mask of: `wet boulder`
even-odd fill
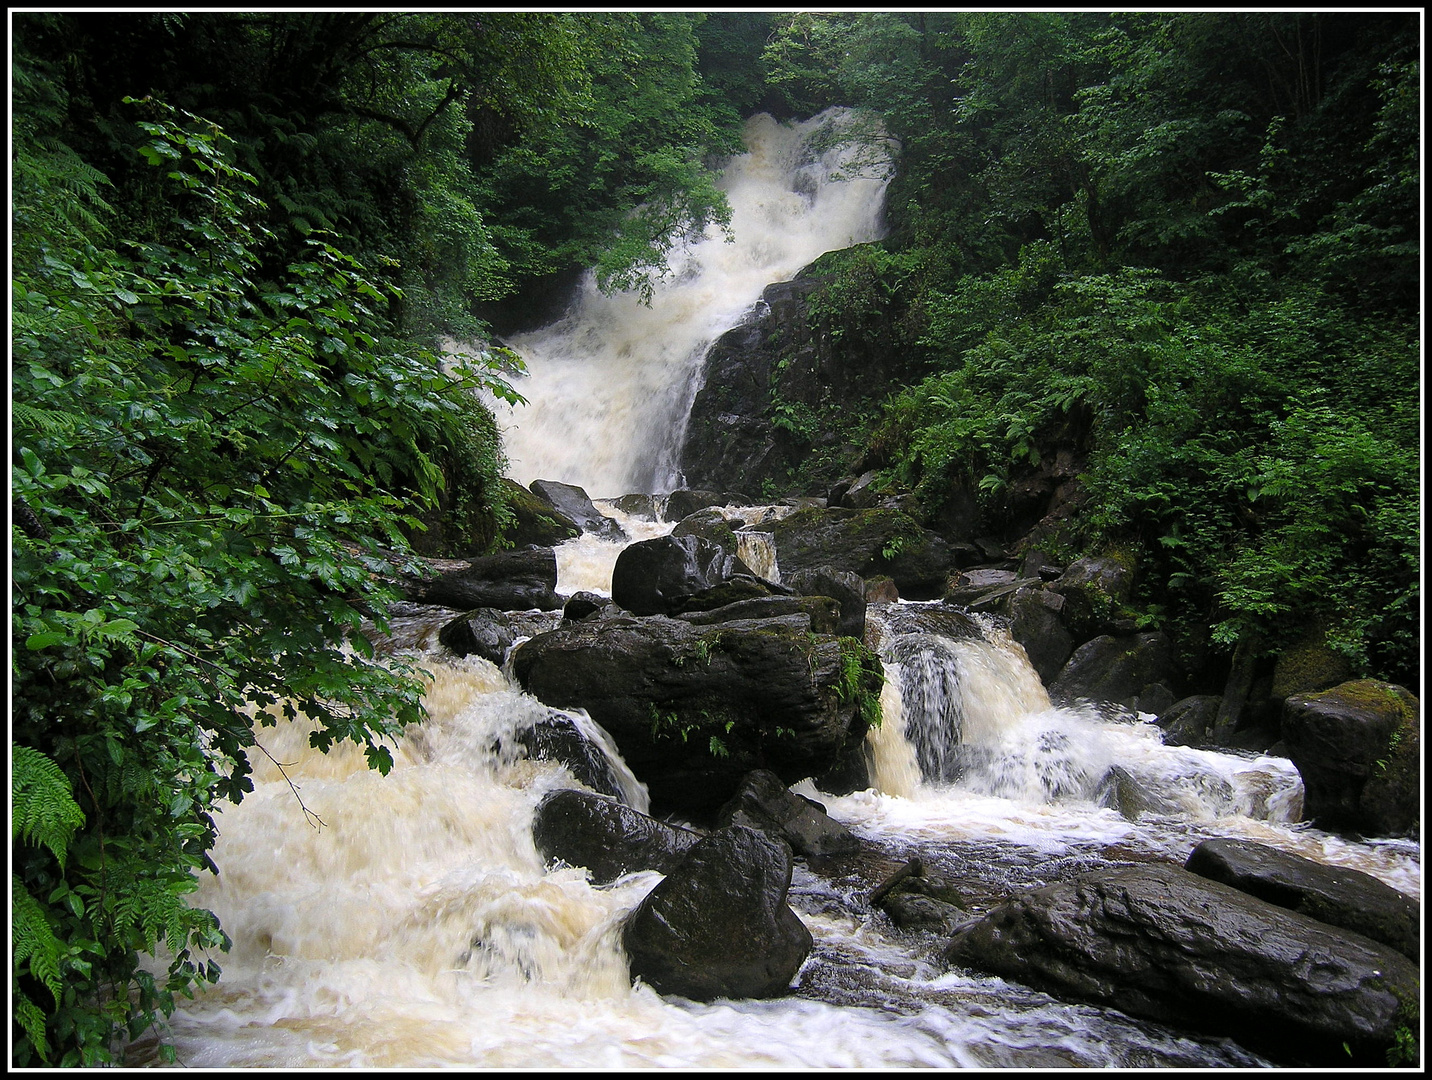
[[[626,874],[648,869],[666,874],[701,837],[699,833],[662,822],[607,796],[570,789],[560,789],[546,796],[536,809],[532,827],[535,846],[545,862],[588,868],[593,884],[608,884]]]
[[[459,657],[478,655],[501,668],[508,651],[515,642],[553,628],[560,617],[556,612],[528,611],[510,612],[492,608],[480,608],[463,614],[444,625],[439,633],[439,642]]]
[[[585,591],[578,591],[569,597],[563,607],[563,621],[580,621],[614,606],[608,598],[596,593]]]
[[[726,505],[728,501],[726,496],[717,491],[700,489],[679,489],[670,493],[661,504],[663,520],[681,522],[699,511]]]
[[[904,864],[871,893],[869,899],[871,906],[883,910],[899,929],[926,931],[949,934],[972,920],[964,908],[964,900],[956,888],[942,878],[927,874],[922,859],[917,857]]]
[[[606,540],[626,540],[625,533],[617,522],[603,514],[595,507],[585,490],[577,486],[549,480],[535,480],[529,486],[531,491],[555,510],[574,522],[585,533],[590,533]]]
[[[1083,557],[1072,562],[1048,588],[1065,596],[1066,603],[1063,615],[1066,624],[1077,639],[1085,640],[1109,630],[1112,618],[1131,598],[1134,581],[1134,570],[1130,560],[1111,554]]]
[[[669,614],[682,609],[684,603],[692,597],[727,581],[737,574],[751,575],[747,567],[717,543],[698,535],[676,536],[668,535],[632,544],[621,551],[614,566],[612,582],[612,598],[619,606],[638,615]]]
[[[631,975],[660,992],[702,1001],[771,997],[785,993],[814,945],[810,932],[786,903],[794,865],[788,846],[757,831],[737,825],[716,832],[695,843],[622,924],[622,943],[629,960]]]
[[[1060,616],[1066,600],[1063,595],[1052,590],[1026,584],[1016,589],[1009,599],[1010,634],[1025,650],[1030,662],[1046,686],[1053,683],[1072,654],[1074,642]]]
[[[942,593],[952,562],[948,543],[907,514],[896,510],[805,507],[775,523],[773,528],[778,560],[783,575],[826,567],[864,577],[885,574],[893,580],[903,598],[919,600],[935,599]]]
[[[1370,680],[1344,683],[1327,691],[1289,696],[1283,706],[1282,737],[1287,753],[1305,782],[1305,814],[1314,824],[1323,829],[1355,831],[1367,836],[1394,836],[1406,834],[1416,826],[1420,809],[1420,703],[1406,688]]]
[[[626,802],[621,783],[611,760],[600,746],[581,730],[573,717],[551,708],[546,715],[498,740],[494,749],[499,758],[511,759],[520,756],[530,760],[553,761],[564,765],[574,778],[592,791]]]
[[[1049,689],[1052,700],[1063,702],[1082,700],[1112,702],[1133,709],[1154,684],[1166,685],[1180,681],[1172,643],[1162,631],[1124,637],[1105,635],[1092,639],[1076,649]]]
[[[842,636],[848,636],[864,640],[866,614],[865,582],[859,575],[827,566],[784,573],[780,582],[802,596],[828,597],[839,603],[839,620],[835,632]]]
[[[645,494],[628,494],[612,500],[611,505],[616,509],[632,517],[648,521],[657,521],[659,516],[656,496]]]
[[[1370,874],[1347,867],[1329,866],[1252,841],[1218,838],[1201,842],[1190,855],[1185,865],[1186,870],[1328,924],[1354,931],[1389,946],[1416,962],[1420,957],[1420,904]]]
[[[678,537],[691,535],[700,536],[717,544],[730,556],[739,556],[738,543],[734,530],[742,523],[738,520],[734,521],[728,518],[719,508],[709,507],[697,511],[679,520],[669,535]]]
[[[952,938],[943,953],[947,960],[1022,982],[1060,998],[1108,1006],[1153,1021],[1229,1036],[1283,1064],[1305,1066],[1381,1065],[1396,1037],[1401,997],[1418,998],[1419,968],[1395,950],[1357,933],[1341,930],[1173,866],[1146,864],[1127,868],[1098,871],[1024,894],[999,906]]]
[[[404,578],[400,583],[407,600],[465,611],[480,608],[493,608],[506,611],[542,610],[547,612],[563,605],[556,593],[557,571],[555,554],[551,548],[525,548],[467,560],[425,560],[434,572],[432,576]]]
[[[523,689],[552,707],[583,709],[612,736],[631,770],[649,786],[654,807],[710,813],[731,797],[742,777],[755,768],[769,768],[789,784],[829,769],[851,745],[860,743],[876,714],[883,674],[879,659],[852,640],[811,634],[806,617],[788,616],[696,626],[680,619],[655,616],[566,623],[517,647],[511,666]]]
[[[837,632],[839,620],[839,607],[835,601],[826,596],[810,596],[759,595],[709,609],[678,612],[675,617],[697,626],[744,620],[792,616],[803,616],[808,619],[811,632],[818,634],[833,634]]]
[[[581,530],[575,521],[543,499],[511,479],[502,478],[502,496],[514,519],[505,532],[506,539],[515,547],[532,546],[550,547],[581,535]]]
[[[1208,742],[1221,702],[1220,695],[1192,695],[1178,700],[1158,715],[1157,724],[1162,729],[1164,745],[1179,746],[1200,746]]]
[[[790,791],[780,778],[768,770],[760,769],[747,774],[734,795],[716,814],[717,826],[743,825],[785,840],[798,856],[823,856],[851,854],[860,850],[860,842],[845,826],[831,818],[813,803]]]

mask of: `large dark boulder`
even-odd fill
[[[835,601],[826,596],[809,596],[760,595],[708,609],[678,612],[674,617],[695,625],[714,625],[719,623],[796,615],[808,618],[811,632],[818,634],[836,634],[839,626],[839,607]],[[700,603],[704,597],[697,596],[692,602]]]
[[[1319,693],[1292,695],[1283,703],[1282,736],[1287,754],[1305,781],[1305,814],[1317,826],[1334,831],[1352,831],[1371,836],[1404,836],[1417,825],[1420,808],[1420,705],[1417,698],[1403,687],[1371,680],[1356,680]]]
[[[534,546],[551,547],[580,535],[581,529],[575,521],[543,499],[509,478],[502,478],[503,498],[514,519],[503,534],[513,547]]]
[[[712,812],[730,797],[743,775],[755,768],[769,768],[789,784],[829,769],[850,745],[860,743],[874,718],[883,674],[879,659],[852,640],[811,634],[807,618],[791,616],[720,623],[700,628],[680,619],[657,616],[571,622],[520,645],[512,655],[513,670],[524,689],[552,707],[582,708],[613,737],[630,769],[649,787],[654,808]]]
[[[1373,876],[1351,868],[1330,866],[1250,841],[1217,837],[1200,843],[1190,855],[1184,867],[1191,872],[1222,883],[1266,901],[1329,924],[1359,933],[1393,948],[1414,961],[1420,960],[1420,904]]]
[[[1025,650],[1030,662],[1047,687],[1054,682],[1073,652],[1074,641],[1060,616],[1066,601],[1063,595],[1050,589],[1026,585],[1017,589],[1009,599],[1010,634]]]
[[[1157,723],[1163,732],[1163,743],[1172,746],[1202,746],[1208,741],[1221,703],[1220,695],[1191,695],[1179,700],[1158,715]]]
[[[444,625],[439,632],[439,642],[459,657],[477,655],[501,667],[508,651],[516,641],[554,628],[562,617],[555,612],[527,611],[509,612],[491,608],[480,608],[463,614]]]
[[[778,562],[783,576],[803,570],[830,569],[863,577],[889,575],[905,599],[930,600],[941,596],[952,564],[950,549],[944,540],[901,511],[885,509],[857,509],[809,507],[783,518],[773,526]]]
[[[451,608],[461,611],[483,608],[493,608],[507,611],[554,610],[563,605],[556,593],[557,569],[555,554],[551,548],[527,548],[466,560],[426,560],[435,572],[433,577],[403,579],[400,584],[406,598],[420,603]]]
[[[826,566],[782,573],[781,584],[806,597],[819,596],[834,599],[839,605],[838,634],[864,640],[866,613],[865,581],[856,574]]]
[[[673,491],[660,503],[663,520],[679,522],[702,510],[726,505],[728,500],[726,496],[719,492],[710,490],[688,488]]]
[[[585,490],[577,486],[549,480],[535,480],[530,486],[531,491],[558,512],[575,523],[585,533],[590,533],[604,539],[613,540],[627,539],[625,533],[617,522],[603,514],[595,507]]]
[[[1141,698],[1152,686],[1181,682],[1171,641],[1162,631],[1122,637],[1104,635],[1087,642],[1076,649],[1049,689],[1052,700],[1063,702],[1081,700],[1113,702],[1135,710]]]
[[[945,959],[1019,981],[1061,998],[1109,1006],[1162,1023],[1229,1036],[1282,1064],[1306,1066],[1382,1065],[1399,1023],[1399,997],[1418,1000],[1419,968],[1393,949],[1353,932],[1341,930],[1173,866],[1146,864],[1124,869],[1102,870],[1027,893],[1003,904],[950,940]]]
[[[669,614],[682,609],[685,602],[695,595],[721,584],[737,574],[749,574],[748,568],[717,543],[697,535],[675,536],[668,535],[632,544],[621,551],[614,565],[611,598],[621,607],[638,615]]]
[[[611,798],[573,789],[560,789],[546,796],[535,810],[532,833],[538,853],[547,861],[588,868],[593,884],[607,884],[623,875],[645,869],[667,873],[700,838],[701,834],[660,821]]]
[[[1129,559],[1113,554],[1077,558],[1048,588],[1065,596],[1064,621],[1077,640],[1084,640],[1109,631],[1114,617],[1131,598],[1134,582],[1134,567]]]
[[[624,922],[621,936],[632,974],[663,994],[673,994],[700,1001],[771,997],[785,993],[814,944],[810,933],[786,903],[794,865],[787,845],[748,827],[732,826],[698,840]]]
[[[860,842],[845,826],[831,818],[809,801],[793,793],[772,771],[761,769],[747,774],[734,795],[716,814],[717,826],[740,825],[755,829],[785,840],[796,855],[821,856],[852,854],[860,850]]]

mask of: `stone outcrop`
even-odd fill
[[[612,599],[621,607],[638,615],[670,614],[681,609],[691,597],[721,584],[739,573],[751,577],[748,567],[717,543],[697,535],[675,536],[668,535],[632,544],[621,551],[614,566],[612,582]]]
[[[717,826],[740,825],[755,829],[784,840],[797,855],[818,857],[851,854],[860,850],[860,842],[845,826],[829,817],[823,809],[793,792],[770,770],[755,770],[745,776],[734,796],[716,813]]]
[[[491,608],[480,608],[464,614],[444,625],[439,632],[439,642],[459,657],[478,655],[501,668],[508,651],[516,641],[554,628],[561,616],[554,612],[528,611],[509,612]]]
[[[1076,649],[1049,690],[1052,699],[1060,703],[1081,700],[1113,702],[1135,710],[1142,699],[1155,686],[1181,682],[1170,640],[1161,631],[1122,637],[1102,635],[1084,643]]]
[[[604,539],[613,540],[625,539],[626,535],[617,522],[603,514],[595,507],[585,490],[577,486],[549,480],[535,480],[530,486],[530,490],[557,512],[573,522],[585,533],[590,533]]]
[[[538,852],[548,863],[559,862],[588,869],[593,884],[607,884],[626,874],[646,869],[666,874],[701,837],[699,833],[662,822],[608,797],[572,789],[560,789],[546,796],[534,812],[533,839]]]
[[[1363,679],[1317,693],[1292,695],[1283,703],[1282,738],[1288,754],[1302,777],[1306,788],[1305,813],[1310,821],[1324,829],[1353,831],[1370,836],[1404,836],[1418,824],[1420,788],[1420,703],[1405,687]]]
[[[1351,868],[1326,865],[1252,841],[1220,838],[1202,841],[1189,856],[1185,869],[1330,925],[1356,932],[1392,947],[1413,961],[1420,960],[1420,904],[1369,874]]]
[[[558,708],[582,708],[613,737],[630,769],[649,787],[654,808],[712,812],[733,794],[742,776],[756,768],[769,768],[788,783],[823,773],[863,739],[872,717],[864,711],[881,686],[883,674],[878,658],[850,640],[811,634],[806,616],[788,616],[696,626],[679,619],[655,616],[645,618],[611,618],[572,623],[523,643],[513,652],[512,667],[524,690]]]
[[[581,530],[578,524],[547,501],[510,479],[502,478],[503,498],[514,519],[505,532],[506,541],[515,547],[530,546],[550,547],[581,535]]]
[[[551,548],[527,548],[466,560],[425,560],[435,573],[431,577],[402,579],[400,585],[406,598],[415,602],[463,611],[481,608],[493,608],[506,611],[555,610],[563,605],[556,593],[557,571],[555,554]]]
[[[797,511],[774,524],[773,529],[778,561],[783,575],[799,571],[826,568],[863,577],[886,575],[892,578],[904,599],[929,600],[942,595],[952,560],[947,542],[903,512],[885,509],[808,508]]]
[[[1418,968],[1400,953],[1365,936],[1336,928],[1175,867],[1148,863],[1126,869],[1102,870],[1022,895],[999,906],[951,940],[944,953],[947,960],[1020,981],[1061,998],[1113,1007],[1136,1016],[1231,1037],[1283,1064],[1304,1066],[1383,1064],[1399,1023],[1400,997],[1418,998]]]
[[[717,831],[694,844],[622,924],[622,942],[633,975],[660,992],[706,1002],[721,998],[765,998],[785,993],[814,944],[810,932],[786,903],[794,863],[786,844],[739,825]]]

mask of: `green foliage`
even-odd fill
[[[13,332],[15,419],[12,494],[33,517],[13,534],[13,742],[16,1064],[91,1065],[115,1062],[123,1044],[172,1011],[176,998],[220,977],[213,955],[228,945],[212,914],[186,904],[215,842],[214,807],[244,797],[259,727],[304,713],[317,749],[348,739],[362,746],[372,767],[389,770],[392,738],[423,715],[417,674],[397,664],[378,665],[359,626],[366,614],[381,618],[407,546],[403,535],[440,492],[439,450],[459,444],[479,387],[505,392],[501,378],[480,360],[449,377],[430,353],[386,336],[390,295],[321,233],[309,236],[303,256],[267,274],[272,239],[252,177],[231,164],[232,145],[214,125],[148,99],[132,103],[143,136],[138,152],[169,184],[172,217],[155,216],[153,233],[120,239],[111,217],[102,229],[84,229],[85,213],[102,212],[102,179],[81,170],[68,187],[51,182],[72,154],[53,140],[42,104],[24,112],[36,135],[17,145]],[[157,977],[139,963],[140,954],[162,955],[166,973]]]
[[[837,641],[840,651],[840,673],[836,688],[838,699],[843,703],[854,703],[856,716],[872,727],[879,727],[883,720],[879,689],[883,686],[884,672],[878,657],[854,637],[839,637]]]

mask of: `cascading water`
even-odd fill
[[[553,325],[509,340],[527,365],[529,375],[516,383],[528,406],[496,405],[512,476],[524,484],[547,478],[583,486],[594,498],[667,491],[679,486],[676,460],[707,347],[756,303],[766,285],[787,279],[824,252],[879,238],[884,180],[852,165],[869,147],[829,145],[832,133],[854,122],[850,110],[832,109],[804,123],[783,126],[764,114],[749,120],[744,133],[748,152],[729,161],[719,182],[731,206],[732,243],[726,243],[714,225],[702,241],[670,253],[671,277],[657,284],[648,307],[632,294],[602,295],[589,273],[573,308]]]
[[[187,1067],[581,1068],[873,1068],[1245,1067],[1269,1064],[1224,1039],[1198,1038],[935,963],[935,941],[899,931],[866,898],[883,877],[911,856],[959,884],[974,915],[1018,891],[1132,859],[1182,860],[1203,838],[1237,836],[1373,874],[1414,897],[1420,893],[1420,846],[1410,842],[1355,843],[1294,824],[1302,787],[1286,759],[1164,747],[1153,725],[1053,707],[1021,650],[993,628],[962,617],[920,621],[919,605],[871,605],[868,639],[885,660],[884,722],[868,736],[871,788],[838,797],[797,784],[860,837],[865,851],[834,878],[798,861],[789,900],[816,942],[787,998],[696,1004],[629,984],[619,926],[661,877],[639,872],[597,889],[582,869],[544,867],[531,838],[533,811],[547,791],[581,784],[566,766],[530,758],[519,733],[553,712],[518,690],[496,666],[443,651],[436,632],[452,612],[417,609],[394,621],[387,650],[413,654],[432,675],[426,722],[399,739],[390,776],[373,774],[355,750],[312,751],[302,719],[259,732],[270,758],[255,759],[255,791],[218,815],[217,877],[202,875],[195,902],[216,912],[234,943],[219,985],[178,1006],[166,1035]],[[739,318],[767,283],[787,276],[825,250],[876,236],[881,181],[832,181],[837,159],[801,149],[818,123],[844,120],[839,113],[789,129],[759,117],[748,128],[749,153],[726,170],[737,244],[709,240],[676,257],[678,278],[659,287],[651,309],[588,289],[567,320],[514,342],[533,372],[521,388],[534,405],[505,415],[515,476],[580,483],[596,496],[668,490],[676,480],[671,463],[705,345]],[[558,591],[610,594],[612,568],[623,544],[587,535],[558,547]],[[779,558],[763,525],[792,508],[724,508],[747,563],[774,580]],[[564,718],[585,734],[623,800],[642,807],[646,792],[590,717],[574,711]],[[632,517],[598,501],[634,541],[668,533],[674,523]],[[152,1038],[131,1045],[129,1064],[154,1064]]]
[[[898,931],[864,899],[883,874],[916,854],[934,871],[959,881],[974,914],[1014,892],[1129,859],[1180,860],[1211,835],[1249,838],[1327,863],[1356,867],[1417,896],[1421,852],[1413,842],[1356,843],[1292,824],[1300,784],[1287,760],[1163,746],[1153,725],[1052,708],[1019,649],[987,626],[979,638],[881,631],[881,605],[871,605],[872,638],[887,652],[884,723],[869,736],[873,787],[837,797],[797,784],[861,837],[868,852],[846,876],[828,880],[799,862],[789,899],[817,942],[788,998],[699,1005],[629,984],[619,940],[620,921],[661,878],[645,871],[596,889],[579,868],[544,868],[531,839],[532,811],[546,792],[578,783],[564,766],[514,753],[514,732],[550,713],[483,660],[458,660],[435,644],[441,611],[396,621],[394,640],[430,670],[429,720],[400,739],[388,778],[371,773],[356,750],[312,751],[301,719],[261,733],[272,760],[256,761],[254,793],[219,815],[218,877],[203,876],[195,902],[215,911],[235,943],[218,986],[179,1006],[167,1034],[189,1067],[599,1068],[1240,1067],[1269,1064],[1225,1040],[1195,1037],[933,962],[933,942]],[[962,766],[952,775],[920,774],[918,728],[955,721],[959,737],[925,741]],[[1138,813],[1120,813],[1093,774],[1097,760],[1145,793]],[[640,805],[641,788],[587,717],[575,714],[620,777],[628,801]],[[601,584],[606,557],[570,563],[564,592]],[[151,1064],[152,1040],[131,1047],[130,1064]],[[1062,731],[1080,752],[1039,737]],[[922,670],[921,649],[938,659]]]

